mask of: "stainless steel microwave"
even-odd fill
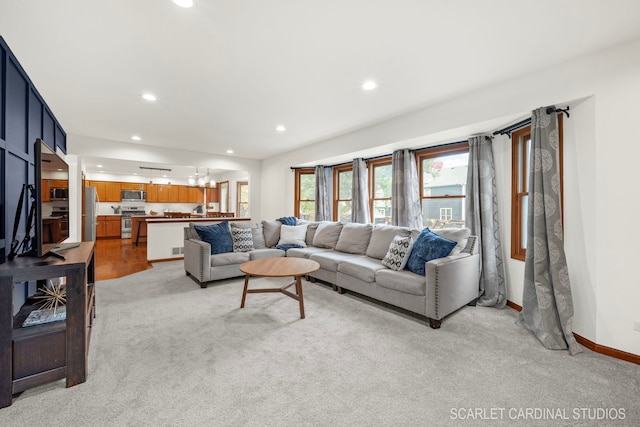
[[[51,188],[50,191],[50,200],[68,200],[68,188]]]
[[[147,195],[146,191],[140,190],[121,190],[121,202],[146,202]]]

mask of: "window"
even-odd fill
[[[349,165],[339,166],[334,167],[333,171],[334,175],[334,191],[333,216],[334,220],[344,222],[351,222],[352,185],[353,177],[353,167],[350,163]]]
[[[392,165],[391,156],[379,159],[368,161],[369,179],[369,183],[370,187],[369,192],[371,219],[373,224],[391,224],[391,206],[392,184]]]
[[[294,211],[294,215],[298,218],[311,221],[315,221],[315,193],[316,181],[314,168],[295,169],[295,190]]]
[[[511,258],[524,261],[526,254],[527,238],[528,192],[529,186],[528,179],[531,148],[531,127],[527,126],[511,133],[512,143],[512,203],[511,236]],[[562,115],[558,115],[559,148],[560,180],[560,189],[562,210],[564,213],[563,204],[563,126]]]
[[[423,225],[432,229],[451,228],[463,228],[465,223],[465,202],[468,161],[468,145],[465,143],[422,150],[416,154],[419,167],[420,181],[420,191]]]
[[[245,217],[249,217],[249,186],[248,182],[243,182],[237,181],[237,204],[236,208],[237,216],[242,218]]]

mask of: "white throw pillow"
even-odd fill
[[[303,247],[307,246],[305,241],[308,224],[303,224],[294,226],[286,225],[282,225],[280,229],[280,237],[278,245],[287,245],[291,244],[298,245]]]
[[[389,247],[389,249],[382,261],[382,265],[390,269],[397,271],[403,270],[405,268],[413,247],[413,239],[410,237],[395,236]]]

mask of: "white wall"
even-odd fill
[[[634,321],[640,322],[638,274],[633,263],[637,262],[636,239],[632,228],[640,214],[632,178],[640,152],[636,134],[636,123],[640,113],[637,97],[640,91],[640,40],[546,69],[400,117],[262,161],[261,185],[269,195],[262,199],[261,217],[270,219],[293,214],[294,174],[289,167],[317,162],[336,156],[354,155],[374,147],[414,147],[407,140],[465,127],[503,117],[521,115],[524,119],[535,108],[552,104],[571,104],[571,118],[565,120],[565,246],[572,284],[575,311],[573,331],[598,344],[640,355],[640,332],[633,331]],[[499,200],[502,204],[500,214],[508,280],[508,298],[521,305],[524,262],[510,260],[510,143],[506,137],[494,139]],[[460,133],[461,140],[470,135]]]

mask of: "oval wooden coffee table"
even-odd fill
[[[320,265],[315,261],[309,260],[304,258],[284,257],[279,258],[267,258],[251,261],[244,263],[240,266],[240,270],[246,274],[245,278],[243,294],[240,308],[244,307],[247,292],[248,293],[258,293],[279,292],[299,301],[300,317],[305,319],[303,293],[301,282],[301,277],[314,271],[319,269]],[[248,289],[249,279],[252,276],[269,277],[286,277],[293,276],[294,280],[290,283],[280,288],[270,288]],[[289,292],[287,289],[295,284],[296,293]]]

